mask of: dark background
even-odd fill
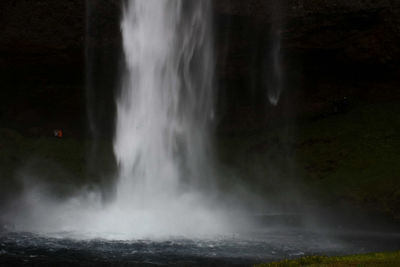
[[[339,89],[342,83],[396,80],[399,73],[400,45],[400,1],[318,1],[307,0],[287,1],[278,5],[281,1],[241,0],[217,0],[215,6],[217,59],[220,96],[220,131],[234,132],[250,124],[252,128],[263,127],[267,121],[264,116],[267,103],[264,96],[265,88],[256,82],[267,72],[261,61],[268,48],[271,29],[275,28],[274,20],[279,19],[282,30],[283,62],[288,97],[293,98],[294,114],[310,111],[318,113],[318,108],[337,98],[344,96],[360,99],[367,98],[371,90],[379,90],[379,96],[393,98],[392,93],[380,88],[372,88],[348,91]],[[112,112],[113,93],[117,87],[118,67],[121,57],[119,24],[120,16],[120,2],[111,0],[71,1],[50,1],[7,0],[0,3],[0,73],[2,82],[0,119],[3,126],[16,128],[34,134],[45,134],[57,125],[72,135],[81,135],[86,132],[86,95],[90,94],[91,116],[106,121],[113,117]],[[325,83],[334,83],[334,86],[325,86],[321,98],[321,88]],[[97,88],[87,92],[87,85]],[[100,126],[102,132],[112,127]]]
[[[239,166],[246,175],[250,168],[242,158],[265,159],[276,169],[291,167],[291,171],[274,171],[274,177],[297,177],[285,180],[277,178],[265,183],[266,190],[279,191],[279,183],[292,184],[294,178],[326,195],[325,188],[335,188],[337,194],[330,198],[332,202],[339,200],[377,210],[399,219],[400,188],[397,152],[399,141],[397,108],[400,98],[400,0],[289,0],[285,1],[261,0],[214,0],[215,37],[218,91],[216,128],[222,161],[229,165]],[[10,188],[20,188],[19,182],[11,182],[17,169],[32,155],[55,161],[70,172],[71,176],[90,177],[90,172],[101,182],[108,179],[99,177],[98,173],[112,173],[113,167],[103,163],[113,159],[97,158],[101,151],[110,153],[115,111],[115,95],[118,90],[119,72],[121,68],[120,0],[75,0],[65,1],[43,0],[7,0],[0,2],[0,112],[2,181]],[[271,106],[267,100],[267,88],[263,80],[269,71],[268,59],[273,33],[277,28],[281,29],[282,43],[282,68],[284,79],[282,99],[277,107]],[[64,129],[65,143],[56,142],[51,138],[53,129]],[[266,179],[263,175],[252,173],[258,179]],[[236,153],[225,147],[236,147]],[[90,167],[78,166],[78,161]],[[344,108],[341,101],[348,98]]]

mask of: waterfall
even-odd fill
[[[45,193],[48,188],[37,185],[25,193],[20,210],[25,211],[10,215],[18,230],[49,233],[67,232],[77,234],[78,238],[141,239],[154,239],[176,237],[198,238],[231,234],[232,219],[222,204],[217,201],[213,183],[214,179],[210,148],[210,134],[214,115],[213,86],[214,62],[212,35],[211,0],[131,0],[125,2],[121,25],[125,65],[120,93],[117,99],[117,113],[114,145],[114,151],[119,170],[117,175],[115,199],[104,205],[100,194],[95,190],[84,188],[74,196],[64,201],[55,201]],[[237,216],[236,223],[244,216]]]
[[[204,170],[207,166],[207,138],[210,121],[213,116],[213,73],[212,36],[210,18],[210,0],[193,1],[173,0],[132,0],[124,7],[122,25],[123,44],[126,66],[122,91],[117,103],[117,121],[114,148],[115,154],[120,167],[120,177],[116,198],[131,201],[133,205],[141,203],[145,205],[159,205],[163,203],[162,199],[178,195],[184,186],[192,186],[199,183]]]
[[[209,233],[217,229],[216,233],[223,231],[217,214],[210,209],[216,205],[204,199],[211,200],[213,185],[209,134],[213,117],[213,81],[214,67],[212,43],[211,0],[188,0],[133,0],[125,3],[121,25],[126,68],[123,78],[123,85],[117,101],[117,114],[114,150],[119,168],[119,177],[114,208],[123,213],[129,224],[122,227],[140,234],[165,235],[190,235],[194,233]]]

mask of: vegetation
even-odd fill
[[[345,267],[349,266],[366,267],[386,267],[400,266],[400,252],[392,252],[390,253],[375,253],[363,255],[357,255],[341,257],[335,257],[313,256],[306,257],[295,260],[286,260],[279,262],[264,264],[257,265],[257,267],[296,267],[301,266],[318,267]]]
[[[334,201],[344,200],[382,211],[387,214],[400,220],[400,163],[400,116],[400,107],[397,103],[375,104],[354,106],[348,113],[332,116],[313,122],[305,123],[299,127],[299,137],[296,143],[296,157],[300,173],[304,181],[319,198]]]
[[[285,188],[286,195],[293,195],[286,190],[294,187],[303,191],[301,195],[312,196],[328,205],[336,203],[351,203],[357,206],[383,213],[393,218],[400,219],[400,146],[400,105],[394,103],[352,104],[347,112],[339,113],[327,113],[317,117],[303,118],[299,123],[291,125],[292,129],[285,127],[272,129],[263,133],[250,133],[246,136],[224,138],[220,143],[220,157],[223,163],[236,169],[236,176],[251,180],[248,184],[258,184],[254,190],[259,190],[274,200],[278,198],[282,188]],[[281,197],[278,201],[283,201]]]
[[[76,187],[81,185],[92,184],[97,184],[103,182],[104,177],[97,175],[101,172],[103,174],[110,173],[113,166],[113,157],[110,142],[100,142],[96,143],[98,148],[94,170],[88,168],[90,161],[88,160],[90,150],[93,146],[93,142],[89,141],[66,137],[60,138],[53,137],[50,132],[48,136],[25,136],[14,130],[0,128],[0,199],[4,198],[11,197],[22,189],[26,183],[41,185],[45,184],[50,186],[52,192],[57,195],[68,193]]]

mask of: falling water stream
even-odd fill
[[[267,79],[268,93],[268,97],[270,104],[274,105],[274,106],[278,105],[281,96],[282,90],[282,81],[281,58],[281,35],[279,31],[276,31],[272,36],[271,59],[269,63],[270,68],[269,69],[269,79]]]
[[[125,60],[127,66],[122,91],[118,101],[117,123],[114,150],[120,169],[120,175],[117,192],[117,203],[126,203],[137,208],[154,209],[165,209],[178,198],[190,191],[197,191],[200,184],[206,182],[211,183],[213,179],[207,179],[210,167],[208,163],[208,138],[209,124],[213,114],[213,64],[211,43],[212,37],[210,22],[210,1],[175,1],[135,0],[129,2],[124,10],[122,25],[123,44]]]
[[[214,57],[213,52],[212,13],[210,0],[193,1],[175,0],[133,0],[124,2],[121,26],[125,67],[121,75],[122,85],[117,101],[117,113],[114,143],[114,151],[118,166],[116,177],[116,192],[113,200],[105,204],[101,200],[101,194],[91,190],[84,190],[66,200],[56,200],[47,194],[49,188],[30,183],[18,209],[26,212],[10,212],[17,229],[44,233],[68,232],[80,237],[115,239],[138,239],[143,238],[160,239],[180,237],[193,238],[206,238],[233,234],[233,226],[244,225],[245,216],[239,216],[237,212],[228,214],[222,205],[214,185],[215,177],[209,136],[214,115],[213,106]],[[232,221],[232,216],[238,217]]]
[[[115,206],[129,212],[133,229],[154,234],[185,234],[198,233],[204,230],[208,233],[216,227],[220,232],[218,216],[206,206],[205,195],[209,199],[213,194],[210,148],[208,138],[210,123],[213,117],[213,71],[214,67],[212,46],[211,13],[211,4],[210,0],[194,1],[182,1],[135,0],[127,2],[123,10],[122,29],[123,45],[126,67],[123,79],[123,87],[117,103],[117,120],[114,150],[120,170]]]
[[[115,199],[104,205],[100,194],[91,190],[83,190],[74,197],[60,201],[49,196],[47,187],[30,182],[18,209],[25,212],[11,212],[11,219],[19,230],[47,233],[65,232],[78,233],[82,236],[125,239],[150,238],[155,239],[181,236],[198,238],[232,233],[230,220],[216,199],[217,195],[214,184],[211,147],[209,143],[209,136],[213,115],[213,79],[214,69],[212,37],[211,1],[157,0],[132,0],[125,2],[121,24],[125,69],[122,75],[122,87],[118,98],[114,150],[119,168],[117,175]]]

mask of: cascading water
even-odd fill
[[[162,1],[154,0],[135,0],[129,1],[124,10],[122,25],[123,45],[127,67],[122,91],[118,101],[117,123],[114,149],[117,160],[120,166],[120,179],[117,192],[117,199],[123,202],[130,201],[130,205],[159,206],[165,204],[165,198],[175,197],[181,193],[182,186],[197,186],[207,169],[207,138],[209,123],[213,113],[213,70],[210,15],[210,0],[193,1],[171,0]]]
[[[130,0],[124,10],[122,24],[123,46],[127,68],[124,78],[124,84],[118,102],[116,134],[114,146],[115,154],[120,167],[119,182],[117,188],[116,207],[129,207],[135,224],[140,223],[147,229],[151,224],[151,232],[174,230],[176,235],[186,230],[191,231],[189,224],[182,226],[179,222],[190,221],[194,224],[208,225],[203,219],[211,219],[202,212],[197,214],[202,203],[199,188],[208,183],[208,194],[212,194],[212,190],[208,160],[208,133],[213,114],[213,83],[212,36],[210,18],[210,10],[211,4],[210,0],[194,1],[170,0],[165,1],[151,0]]]
[[[214,197],[211,155],[208,137],[213,117],[213,60],[211,15],[211,0],[131,0],[125,2],[121,27],[126,68],[123,78],[123,86],[117,102],[117,116],[114,149],[119,169],[115,200],[103,206],[100,195],[89,191],[80,192],[77,196],[61,202],[55,201],[45,193],[46,188],[30,187],[22,202],[23,208],[27,212],[10,215],[18,229],[36,232],[58,232],[63,231],[88,234],[92,237],[127,239],[146,238],[167,238],[175,236],[196,237],[222,235],[230,232],[229,221],[221,208],[218,210]]]

